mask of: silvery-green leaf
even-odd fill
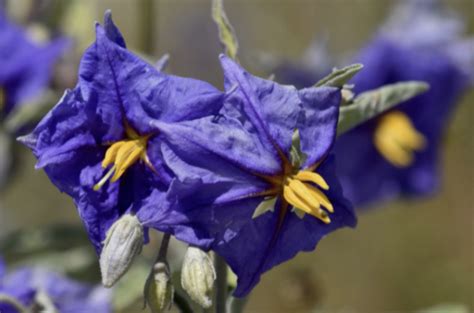
[[[337,134],[340,135],[346,132],[356,126],[395,106],[396,105],[427,91],[429,89],[429,85],[423,82],[414,81],[410,81],[383,86],[380,88],[362,93],[355,98],[352,104],[340,107],[339,121],[338,123]]]
[[[363,68],[363,64],[353,64],[340,69],[333,69],[332,73],[318,81],[315,85],[315,87],[325,86],[342,88],[349,80]]]
[[[224,46],[226,54],[231,58],[235,60],[237,56],[238,48],[238,43],[236,35],[234,30],[224,10],[223,4],[223,0],[213,0],[212,5],[212,17],[218,28],[220,41],[223,46]]]

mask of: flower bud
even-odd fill
[[[133,261],[136,255],[140,253],[144,243],[144,235],[143,228],[137,217],[129,214],[126,214],[114,223],[108,231],[105,240],[103,249],[100,256],[100,265],[102,277],[102,282],[104,286],[110,288],[127,272]]]
[[[168,266],[167,262],[159,261],[153,265],[152,271],[148,277],[145,287],[145,299],[146,303],[150,308],[153,313],[161,313],[165,311],[170,309],[173,301],[174,289],[172,283],[169,266]]]
[[[211,307],[212,303],[213,287],[216,276],[214,266],[209,254],[195,247],[188,247],[188,248],[184,258],[181,275],[181,282],[183,289],[187,292],[191,299],[198,303],[201,307],[206,308]]]

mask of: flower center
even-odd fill
[[[104,158],[102,162],[102,166],[104,169],[112,165],[110,169],[94,187],[94,190],[97,191],[110,179],[111,182],[116,182],[126,171],[130,167],[139,160],[143,161],[151,168],[153,168],[146,154],[148,140],[150,136],[141,136],[128,126],[125,129],[127,135],[127,139],[113,143],[107,150]]]
[[[283,198],[296,209],[313,216],[328,224],[331,222],[328,213],[333,213],[334,209],[331,203],[327,197],[319,188],[326,190],[330,188],[322,176],[314,172],[302,170],[295,175],[288,175],[283,180]]]
[[[424,135],[417,130],[408,116],[400,111],[394,111],[383,116],[380,119],[374,135],[374,143],[376,148],[383,157],[394,166],[402,168],[410,166],[414,161],[414,153],[423,150],[426,146],[427,141]]]

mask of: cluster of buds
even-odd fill
[[[141,252],[144,242],[144,234],[143,227],[136,216],[126,214],[114,223],[107,233],[100,259],[100,265],[103,285],[110,288],[118,282],[123,275],[128,271],[137,255]],[[213,303],[214,285],[216,274],[211,256],[197,247],[189,246],[184,257],[181,272],[181,285],[191,299],[205,309],[210,308]],[[170,309],[174,296],[174,287],[172,282],[171,271],[166,256],[166,251],[168,247],[169,235],[165,235],[159,255],[153,266],[145,284],[144,296],[145,302],[153,313],[160,313]]]

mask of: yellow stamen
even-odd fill
[[[309,181],[315,183],[316,180],[321,186],[323,188],[328,189],[329,187],[323,178],[318,174],[306,171],[301,171],[293,176],[287,177],[283,187],[283,196],[286,201],[297,209],[316,217],[328,225],[331,221],[326,211],[321,208],[322,204],[329,212],[333,213],[334,209],[328,198],[323,193],[323,192],[308,183],[304,183],[303,181]]]
[[[145,151],[146,147],[146,142],[142,142],[139,140],[132,140],[127,142],[118,150],[115,162],[117,168],[111,180],[113,182],[117,181],[125,172],[128,168],[136,162]]]
[[[374,135],[374,142],[375,146],[381,155],[389,162],[395,166],[400,167],[406,167],[410,165],[414,162],[414,153],[422,150],[426,147],[427,141],[424,135],[415,129],[413,124],[407,115],[399,111],[395,111],[383,116],[380,120]]]
[[[299,180],[290,178],[289,180],[288,178],[288,185],[290,189],[292,189],[297,196],[314,209],[319,209],[320,207],[320,203],[317,198],[314,197],[312,193],[308,192],[308,190],[306,184],[305,184]]]
[[[126,134],[128,139],[116,142],[107,149],[102,165],[103,168],[107,168],[109,165],[113,164],[112,168],[108,171],[100,181],[94,186],[94,190],[98,190],[110,179],[111,182],[116,182],[126,171],[129,168],[139,160],[144,161],[149,166],[151,165],[146,154],[148,140],[149,136],[139,136],[134,130],[127,126],[126,129]]]
[[[307,181],[312,182],[321,187],[322,189],[326,190],[330,189],[327,183],[322,176],[314,172],[312,172],[303,170],[298,172],[295,178],[302,181]]]
[[[327,197],[323,192],[316,188],[308,184],[305,184],[306,187],[311,194],[317,199],[319,203],[325,207],[330,213],[334,213],[334,209],[333,206]]]

